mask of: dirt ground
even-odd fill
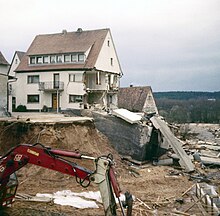
[[[192,205],[192,200],[188,193],[184,196],[181,195],[196,182],[189,180],[189,176],[176,167],[164,166],[155,166],[150,163],[145,164],[142,169],[134,166],[127,162],[121,161],[120,157],[112,147],[108,140],[99,132],[96,129],[91,121],[83,121],[83,122],[51,124],[26,122],[24,126],[22,122],[10,123],[2,123],[0,127],[0,149],[2,154],[11,147],[20,143],[27,143],[31,144],[39,142],[45,145],[55,148],[78,151],[86,155],[95,156],[106,155],[112,152],[115,162],[115,167],[117,178],[123,192],[128,190],[135,197],[132,215],[178,215],[173,211],[177,210],[183,212]],[[76,182],[74,177],[66,175],[39,167],[31,165],[28,165],[17,172],[19,182],[18,193],[22,193],[32,195],[39,193],[53,193],[62,190],[70,190],[74,192],[91,191],[98,191],[97,185],[92,184],[87,188],[83,188]],[[5,209],[0,215],[24,216],[28,215],[33,216],[37,215],[49,216],[92,215],[90,216],[100,215],[104,215],[103,206],[99,204],[99,209],[79,209],[68,206],[63,206],[51,203],[31,202],[16,200],[12,207]],[[201,215],[201,211],[195,206],[187,212],[190,215]],[[82,162],[76,159],[77,163],[85,167],[92,169],[91,161]],[[121,215],[120,208],[117,215]]]

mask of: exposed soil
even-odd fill
[[[23,143],[33,144],[39,142],[45,145],[55,148],[78,151],[86,155],[95,156],[105,155],[112,153],[116,163],[116,172],[119,183],[123,192],[127,190],[131,192],[135,197],[133,215],[176,215],[171,212],[175,209],[183,211],[191,205],[191,198],[187,196],[181,197],[181,194],[195,183],[190,181],[187,176],[183,174],[181,170],[166,166],[154,166],[150,164],[146,164],[144,169],[137,169],[128,165],[127,163],[121,161],[120,157],[112,147],[108,140],[99,132],[95,128],[93,122],[89,121],[69,123],[57,123],[53,124],[24,122],[1,122],[0,127],[0,150],[2,155],[13,146]],[[16,173],[20,184],[18,189],[18,193],[23,193],[33,195],[40,193],[52,193],[61,190],[70,190],[75,192],[90,191],[98,191],[97,185],[91,184],[88,188],[84,188],[77,184],[74,177],[66,175],[31,165],[27,165]],[[12,207],[5,210],[4,213],[0,211],[0,215],[4,215],[23,216],[27,215],[34,216],[44,215],[59,216],[82,215],[104,215],[103,207],[99,204],[100,209],[81,209],[49,203],[28,202],[16,200]],[[92,170],[91,161],[82,162],[76,159],[77,163]],[[198,208],[194,207],[187,212],[190,214],[201,215]],[[140,199],[151,208],[150,210],[138,201]],[[120,209],[117,214],[120,215]]]

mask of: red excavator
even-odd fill
[[[97,158],[86,156],[76,152],[54,149],[45,146],[39,143],[33,145],[27,144],[18,145],[7,152],[4,156],[0,157],[0,208],[10,206],[14,201],[18,185],[18,181],[15,172],[27,164],[32,164],[53,170],[76,177],[77,183],[84,187],[88,187],[92,181],[98,185],[102,199],[105,215],[108,216],[115,216],[117,207],[115,197],[118,199],[121,210],[121,214],[124,216],[125,212],[123,206],[127,208],[127,216],[130,216],[132,211],[132,196],[127,192],[125,193],[126,201],[122,204],[119,198],[121,191],[117,182],[113,168],[113,160],[112,155],[102,156]],[[95,167],[94,171],[89,170],[76,164],[76,163],[66,159],[66,158],[70,158],[90,160],[94,162]]]

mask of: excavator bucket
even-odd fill
[[[15,196],[17,189],[18,185],[18,181],[15,173],[14,173],[10,175],[8,182],[4,183],[4,182],[0,184],[0,208],[6,207],[11,205],[14,202]]]

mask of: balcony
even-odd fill
[[[63,91],[64,89],[64,82],[58,81],[54,81],[56,82],[39,82],[39,90],[42,91]]]

